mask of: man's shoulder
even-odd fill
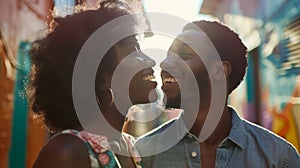
[[[286,167],[293,167],[300,164],[300,158],[298,153],[295,147],[289,142],[288,141],[269,130],[258,125],[245,120],[243,120],[244,125],[245,125],[247,144],[247,148],[251,150],[251,151],[255,151],[256,150],[252,148],[256,148],[259,153],[269,157],[269,159],[273,158],[276,162],[277,159],[279,165],[289,165]]]
[[[161,133],[165,131],[174,124],[176,124],[175,122],[177,121],[173,120],[169,122],[167,122],[152,130],[141,136],[136,139],[135,144],[143,143],[141,144],[143,144],[147,142],[147,141],[151,141],[153,140],[152,138],[157,136]]]
[[[276,148],[287,148],[287,146],[292,146],[288,141],[283,138],[279,136],[273,132],[265,128],[254,123],[250,122],[246,120],[242,120],[242,121],[244,124],[246,132],[246,136],[248,140],[252,140],[256,141],[256,144],[260,144],[264,146],[265,147]]]
[[[233,122],[235,130],[237,130],[238,131],[234,132],[239,134],[244,131],[243,136],[247,139],[245,139],[247,143],[253,143],[257,145],[262,145],[262,148],[267,147],[270,145],[275,145],[276,147],[280,147],[290,145],[290,143],[283,138],[279,136],[273,132],[261,126],[242,118],[240,118],[236,111],[235,112],[234,108],[230,107],[233,111]]]

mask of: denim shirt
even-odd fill
[[[300,168],[300,158],[295,148],[287,141],[264,128],[242,119],[238,115],[233,109],[229,107],[232,114],[232,123],[230,132],[228,137],[226,137],[218,147],[216,153],[215,167],[218,168],[265,168]],[[200,144],[198,138],[192,134],[186,131],[183,137],[176,145],[165,151],[152,156],[143,157],[142,159],[146,168],[197,168],[201,167]],[[171,125],[178,125],[180,120],[174,121],[156,131],[156,132],[139,139],[135,144],[138,150],[142,153],[148,152],[144,150],[150,150],[157,146],[157,140],[154,144],[149,138],[151,136]],[[175,135],[164,138],[178,138],[178,135]],[[177,130],[172,133],[177,134],[179,130]]]

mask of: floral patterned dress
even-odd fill
[[[91,168],[121,168],[121,166],[117,158],[114,153],[110,150],[110,146],[107,137],[100,135],[93,134],[85,131],[80,131],[68,129],[60,132],[56,134],[51,138],[53,138],[58,135],[63,134],[70,134],[75,136],[81,139],[85,144],[88,150],[89,157],[91,162]],[[124,137],[126,141],[134,162],[137,168],[144,168],[144,167],[139,156],[137,152],[133,147],[131,143],[127,137]]]

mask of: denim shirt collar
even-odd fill
[[[152,143],[155,142],[161,142],[163,137],[164,141],[167,138],[179,141],[183,136],[187,136],[192,137],[197,141],[199,141],[198,137],[197,137],[189,132],[181,117],[163,124],[157,128],[136,139],[136,142],[141,141],[137,144],[141,143],[145,143],[148,139],[152,141]],[[227,138],[226,137],[220,145],[221,146],[225,141],[229,140],[239,147],[243,149],[244,149],[246,141],[246,133],[245,126],[243,120],[239,117],[237,113],[233,108],[233,107],[228,106],[229,110],[232,114],[231,130]],[[165,130],[168,136],[158,136],[158,135]]]
[[[238,146],[243,149],[244,149],[246,141],[246,132],[245,127],[243,121],[239,116],[236,111],[235,111],[233,107],[228,106],[228,107],[232,114],[232,118],[231,129],[228,138],[229,139]]]
[[[228,140],[229,140],[242,149],[244,149],[246,141],[246,132],[243,120],[241,119],[233,107],[229,106],[228,105],[229,110],[232,114],[231,128],[228,137],[225,138],[219,146],[220,146],[225,142]],[[187,134],[192,137],[199,141],[199,139],[194,135],[189,132]]]

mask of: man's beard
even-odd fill
[[[164,101],[166,105],[166,108],[180,108],[181,104],[181,94],[179,93],[176,97],[167,99],[165,95],[164,100]]]

